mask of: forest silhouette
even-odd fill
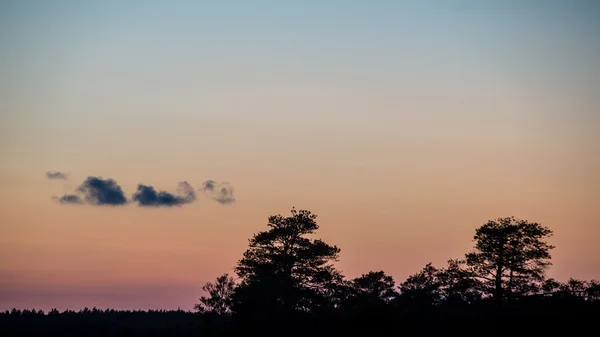
[[[311,336],[481,336],[536,335],[562,333],[576,335],[594,330],[594,323],[600,315],[600,282],[571,279],[563,283],[547,277],[546,273],[551,264],[551,252],[554,247],[546,242],[553,232],[541,224],[511,217],[490,220],[475,231],[473,249],[460,258],[448,260],[447,265],[439,267],[429,263],[399,284],[382,270],[370,271],[353,279],[346,278],[335,266],[341,249],[314,237],[319,228],[316,215],[307,210],[292,209],[289,216],[275,215],[269,217],[268,228],[253,235],[246,250],[231,274],[224,274],[203,286],[204,293],[193,311],[167,311],[163,310],[135,311],[89,309],[60,312],[54,309],[47,313],[40,310],[13,310],[0,313],[0,336]]]

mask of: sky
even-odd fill
[[[233,269],[254,233],[266,229],[268,215],[288,214],[292,207],[316,212],[320,228],[316,236],[341,248],[339,267],[348,278],[380,268],[401,282],[431,261],[441,268],[449,258],[460,258],[472,248],[475,229],[491,219],[512,216],[540,223],[555,231],[550,243],[556,245],[549,275],[559,280],[600,278],[600,189],[600,20],[600,1],[431,1],[265,1],[141,1],[9,0],[0,2],[0,268],[0,310],[16,308],[58,309],[91,307],[125,309],[173,308],[192,309],[205,282]],[[114,207],[120,197],[131,199],[135,192],[137,201]],[[95,195],[99,188],[111,189],[109,194]],[[180,192],[188,186],[194,194]]]

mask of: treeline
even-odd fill
[[[315,215],[309,211],[292,209],[290,216],[275,215],[269,218],[268,229],[254,235],[249,241],[249,246],[234,269],[237,279],[225,274],[203,286],[208,295],[201,298],[195,309],[203,313],[206,332],[240,335],[247,331],[257,335],[277,335],[283,331],[287,335],[304,335],[327,331],[344,336],[365,335],[384,335],[435,336],[439,335],[462,336],[520,334],[526,331],[538,334],[545,330],[568,329],[570,334],[579,329],[585,330],[600,311],[600,282],[571,279],[563,284],[545,276],[550,263],[553,247],[545,241],[553,234],[550,229],[538,223],[509,217],[488,221],[475,231],[473,249],[462,258],[449,260],[446,266],[439,268],[429,264],[397,286],[394,279],[383,271],[371,271],[353,279],[347,279],[334,267],[341,249],[311,237],[318,229]]]
[[[68,310],[60,312],[54,308],[46,313],[42,310],[28,309],[22,310],[14,309],[10,311],[0,312],[0,336],[26,336],[78,337],[87,336],[91,337],[122,336],[199,336],[199,321],[197,313],[180,310],[172,311],[162,310],[136,311],[107,309],[103,310],[95,308],[90,309],[86,308],[78,311]]]
[[[268,229],[257,233],[249,240],[249,246],[234,268],[235,278],[226,273],[203,286],[206,293],[195,307],[199,314],[160,311],[132,312],[92,310],[65,313],[14,310],[0,315],[0,322],[22,322],[26,327],[36,319],[58,328],[50,331],[86,331],[85,336],[129,335],[134,336],[185,336],[197,334],[208,336],[302,336],[311,335],[368,336],[375,335],[436,336],[440,335],[453,336],[508,335],[556,333],[578,334],[593,328],[593,323],[600,315],[600,282],[571,279],[564,283],[545,277],[550,264],[552,246],[546,242],[553,232],[541,224],[509,217],[489,221],[476,230],[473,249],[462,258],[449,260],[446,266],[438,267],[429,264],[399,284],[383,271],[370,271],[354,279],[347,279],[335,266],[341,249],[313,237],[317,229],[316,216],[309,211],[292,209],[290,216],[277,215],[269,217]],[[115,326],[119,327],[102,334],[94,333],[105,325]],[[73,327],[87,326],[87,330],[78,330]]]

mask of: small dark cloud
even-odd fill
[[[216,183],[214,180],[206,180],[203,185],[203,189],[206,191],[214,191]]]
[[[78,188],[77,191],[83,195],[86,202],[93,205],[100,205],[117,206],[126,204],[127,200],[120,186],[112,179],[105,179],[98,177],[89,176]]]
[[[62,204],[83,204],[84,202],[80,196],[73,194],[66,194],[60,197],[53,197],[53,199]]]
[[[235,201],[233,194],[233,187],[228,183],[218,183],[213,180],[208,180],[203,183],[201,190],[208,194],[210,198],[218,202],[223,205],[233,204]]]
[[[180,205],[191,203],[196,200],[194,188],[188,183],[184,181],[179,183],[178,188],[178,196],[165,191],[156,191],[154,187],[149,185],[139,184],[132,198],[133,202],[138,202],[138,206],[149,207],[163,207],[182,206]]]
[[[57,171],[50,171],[45,173],[48,179],[59,180],[66,180],[68,176],[68,174],[63,172]]]

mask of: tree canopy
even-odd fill
[[[292,209],[290,216],[275,215],[269,217],[267,225],[269,229],[255,234],[249,241],[249,247],[244,253],[235,270],[241,281],[240,288],[236,295],[236,304],[240,305],[244,301],[252,304],[253,310],[267,306],[281,311],[308,310],[328,305],[330,300],[329,296],[342,279],[341,274],[335,269],[333,262],[337,261],[340,249],[335,246],[329,245],[322,240],[309,238],[319,227],[316,222],[317,216],[309,211]]]
[[[512,217],[507,217],[489,221],[476,230],[474,238],[475,244],[474,251],[466,254],[466,264],[470,269],[473,276],[481,282],[481,290],[485,293],[490,294],[500,302],[511,299],[515,295],[522,295],[534,293],[538,290],[545,277],[546,268],[550,265],[550,250],[555,248],[544,240],[552,235],[552,231],[546,227],[534,222],[530,222]]]

